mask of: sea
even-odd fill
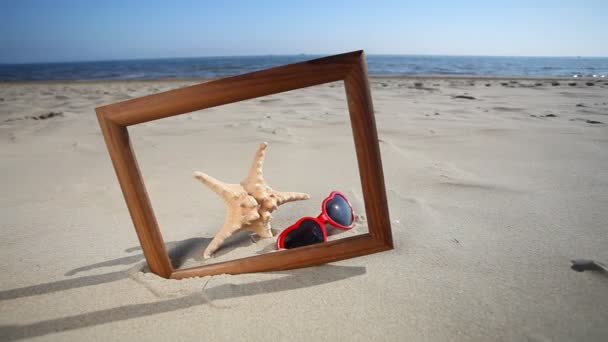
[[[235,75],[291,63],[322,57],[315,55],[292,55],[288,56],[270,55],[268,56],[252,56],[176,58],[126,60],[24,64],[0,64],[0,81],[83,80],[134,80],[184,78],[212,78]],[[608,79],[608,57],[527,57],[404,55],[367,55],[368,73],[372,75],[450,75],[540,77],[589,77],[603,79]]]

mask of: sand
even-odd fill
[[[608,265],[608,81],[569,80],[372,77],[371,81],[395,246],[393,251],[293,271],[171,280],[162,279],[146,271],[145,263],[93,111],[96,106],[197,83],[193,80],[164,81],[0,83],[0,162],[2,173],[0,207],[0,340],[106,341],[111,340],[294,340],[391,340],[468,340],[599,341],[608,339],[608,281],[607,273],[570,270],[571,259],[591,259]],[[244,178],[258,142],[270,143],[265,167],[266,179],[276,189],[311,193],[311,200],[286,204],[275,213],[274,228],[279,230],[302,216],[319,214],[321,200],[333,189],[345,191],[359,216],[356,228],[333,239],[362,233],[367,230],[343,86],[335,83],[247,101],[132,127],[131,134],[141,169],[165,240],[177,265],[188,266],[271,252],[273,240],[257,240],[245,233],[231,238],[212,260],[204,261],[199,253],[223,222],[223,203],[191,176],[200,170],[230,183]]]

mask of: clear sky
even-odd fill
[[[474,1],[470,0],[362,1],[289,1],[229,1],[99,0],[0,0],[0,63],[10,63],[176,57],[281,54],[325,54],[363,49],[369,54],[413,54],[539,56],[608,56],[608,0],[554,0]]]

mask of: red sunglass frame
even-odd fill
[[[319,224],[323,233],[323,242],[327,242],[327,231],[324,225],[327,223],[339,229],[346,230],[353,228],[355,223],[355,217],[352,205],[346,196],[342,193],[338,191],[332,191],[323,201],[321,207],[321,213],[316,217],[303,217],[301,218],[293,224],[284,229],[277,237],[276,244],[277,249],[283,249],[285,236],[290,232],[300,227],[301,223],[307,220],[312,220]],[[346,201],[350,208],[352,219],[351,225],[345,226],[338,223],[329,217],[326,210],[326,204],[336,196],[340,196]]]

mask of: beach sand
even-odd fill
[[[145,263],[94,112],[94,107],[197,83],[193,80],[92,82],[0,83],[0,155],[2,196],[0,202],[0,340],[106,341],[111,340],[294,340],[391,340],[463,340],[604,341],[608,339],[608,274],[594,271],[576,272],[569,268],[573,259],[591,259],[608,265],[608,81],[421,77],[371,77],[371,83],[395,245],[395,250],[314,267],[280,272],[165,280],[146,271]],[[338,238],[366,232],[365,215],[343,85],[333,83],[196,112],[132,127],[130,132],[143,176],[164,238],[176,264],[183,267],[272,252],[272,240],[258,240],[243,232],[233,237],[209,261],[202,260],[199,253],[225,219],[221,200],[192,177],[193,171],[202,171],[227,182],[239,182],[246,174],[258,142],[270,143],[265,166],[265,178],[276,190],[309,192],[311,200],[286,204],[277,211],[272,225],[277,231],[303,216],[318,215],[322,199],[332,190],[342,190],[353,203],[359,220],[354,230],[331,237]]]

